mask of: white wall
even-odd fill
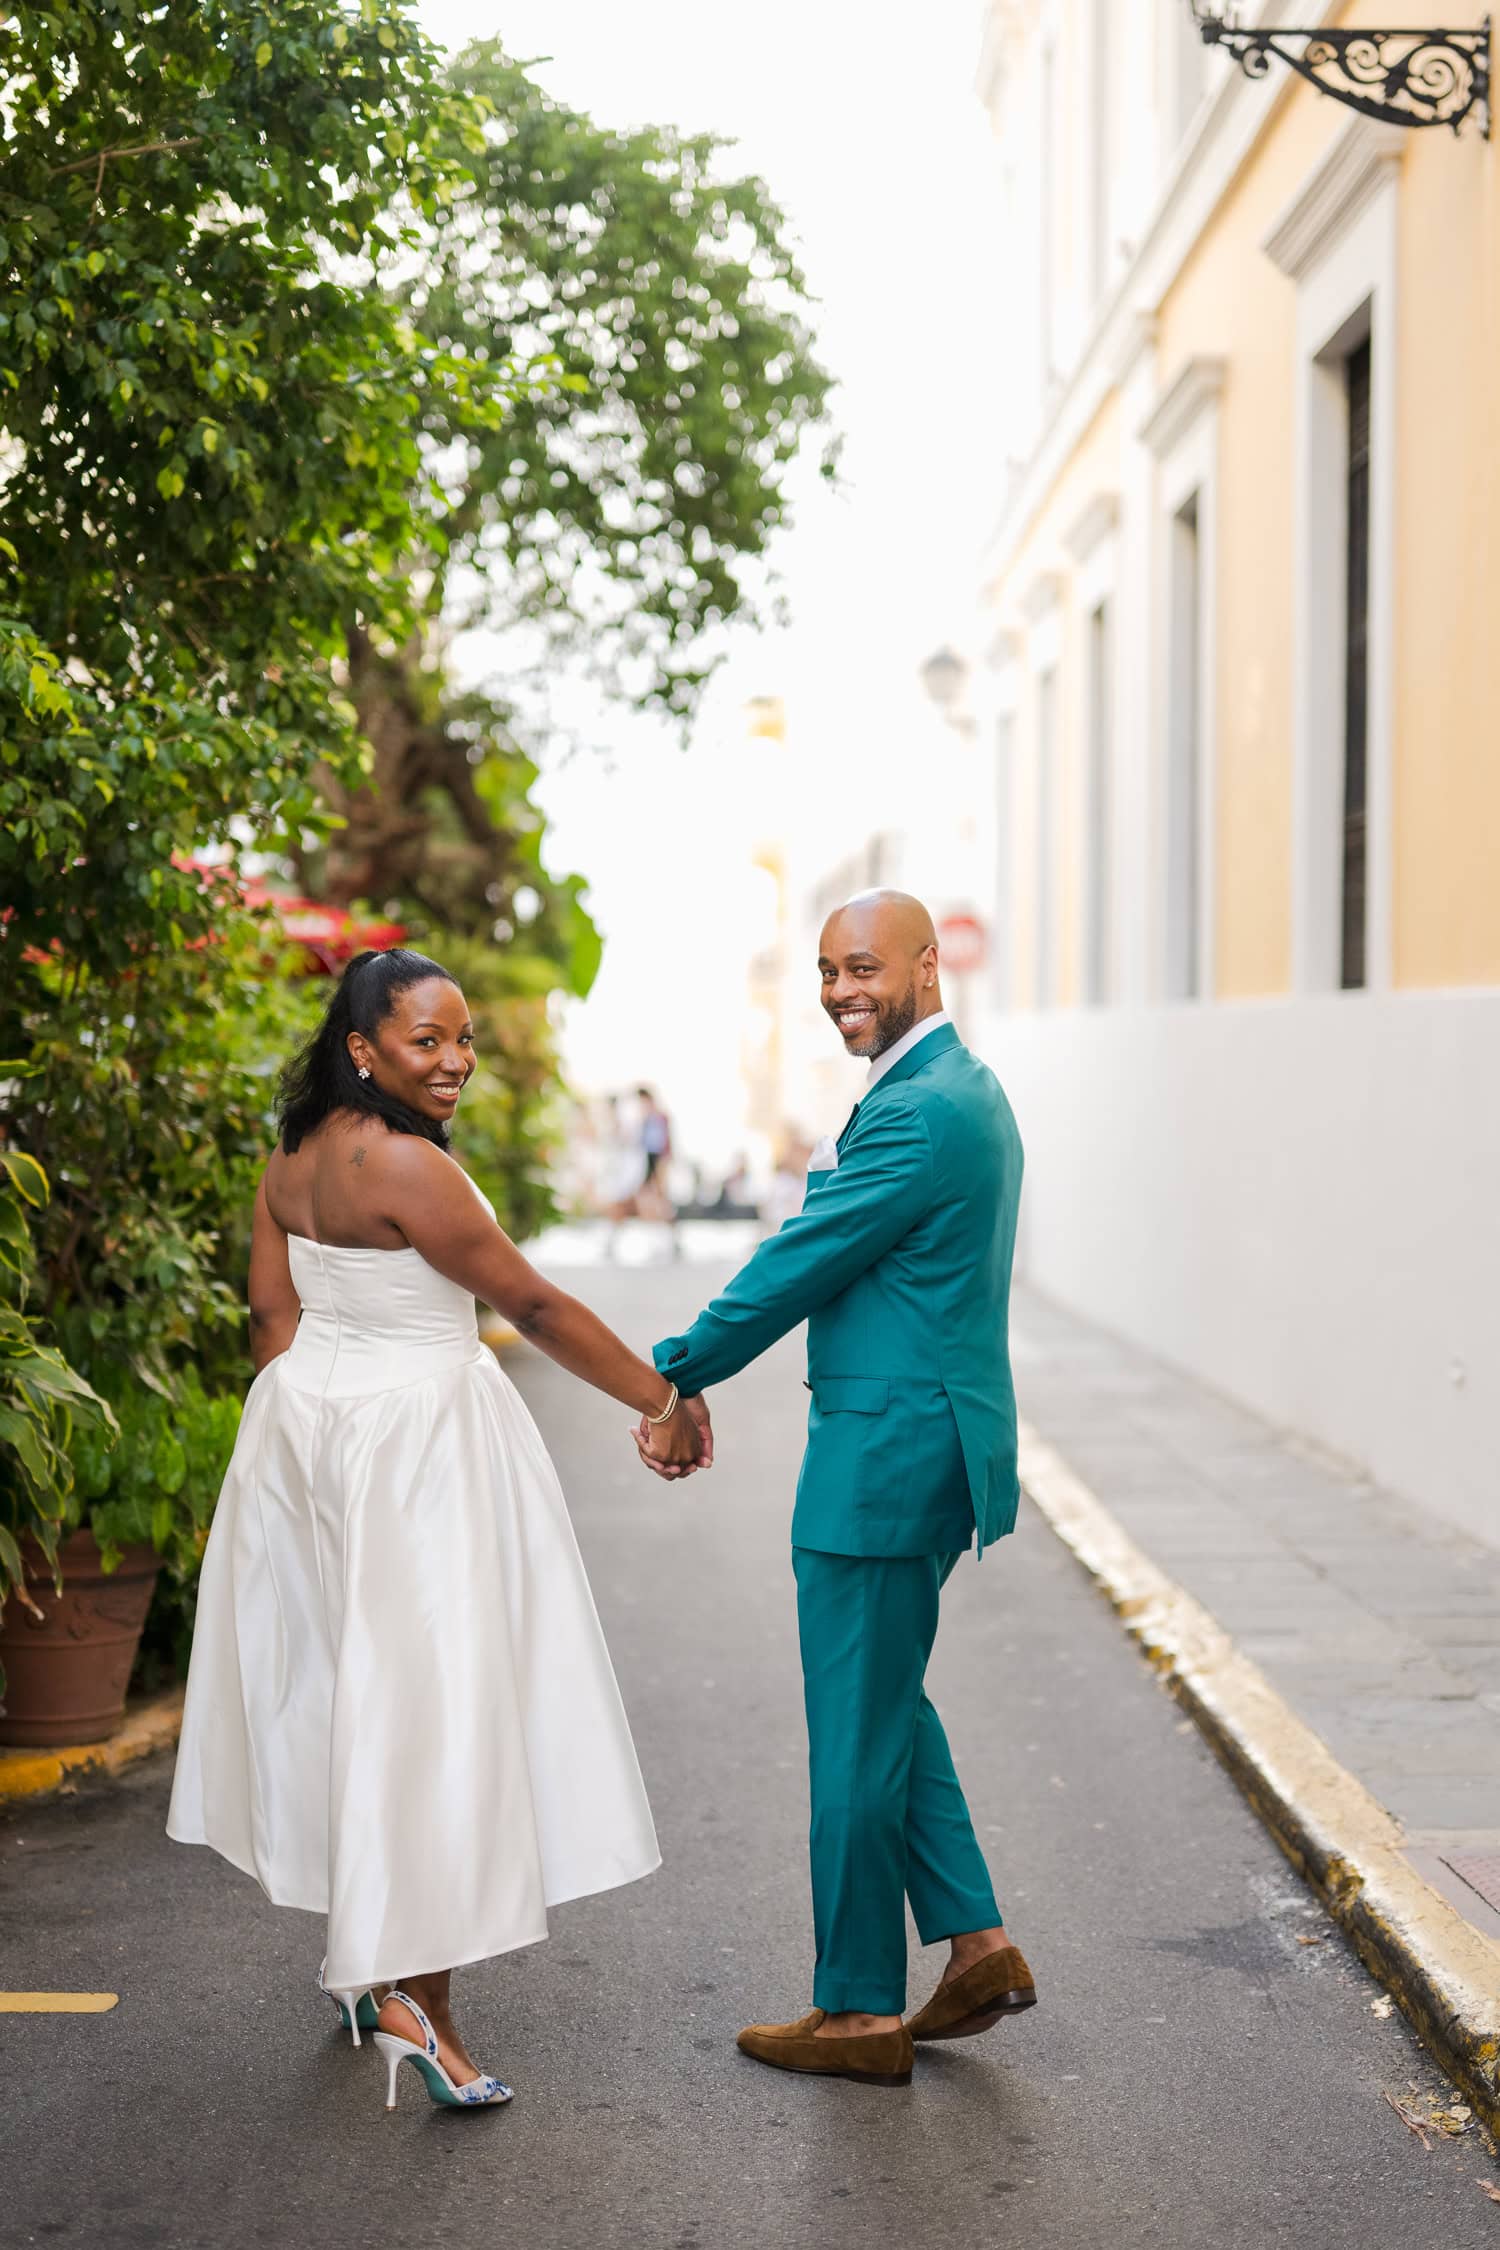
[[[1379,1482],[1500,1547],[1500,992],[1368,995],[993,1018],[983,1049],[1007,1086],[1028,1152],[1019,1263],[1030,1281],[1065,1304],[1262,1413],[1362,1463]]]

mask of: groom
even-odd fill
[[[837,1144],[815,1150],[805,1203],[686,1331],[655,1346],[655,1364],[688,1397],[732,1376],[803,1319],[808,1320],[809,1432],[791,1530],[810,1755],[812,1880],[816,1944],[813,2011],[796,2022],[742,2031],[740,2050],[768,2065],[892,2085],[910,2081],[914,2040],[969,2037],[1036,1999],[1031,1972],[1005,1932],[938,1716],[923,1690],[944,1581],[977,1536],[979,1550],[1012,1529],[1017,1509],[1016,1419],[1007,1340],[1008,1297],[1023,1157],[1015,1122],[997,1079],[962,1043],[942,1005],[936,932],[919,900],[878,890],[856,897],[832,915],[821,935],[822,1002],[850,1055],[869,1061],[869,1080]],[[907,1898],[923,1944],[950,1940],[951,1958],[935,1995],[905,2024]]]

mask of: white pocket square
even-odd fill
[[[811,1152],[808,1163],[809,1173],[838,1169],[838,1151],[833,1137],[825,1135],[818,1140]]]

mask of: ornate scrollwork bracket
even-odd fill
[[[1235,8],[1215,9],[1202,0],[1188,1],[1206,45],[1224,47],[1249,78],[1266,77],[1274,56],[1323,93],[1370,118],[1406,127],[1449,126],[1456,134],[1470,117],[1476,118],[1484,138],[1490,137],[1492,20],[1488,16],[1473,30],[1302,30],[1289,27],[1242,29]]]

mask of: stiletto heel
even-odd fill
[[[342,2027],[349,2030],[355,2047],[361,2047],[361,2030],[373,2031],[378,2020],[378,2006],[370,1989],[360,1992],[331,1989],[325,1983],[326,1957],[318,1972],[318,1988],[336,2005]]]
[[[512,2100],[512,2090],[490,2074],[482,2072],[462,2086],[451,2079],[438,2058],[438,2042],[430,2021],[419,2005],[403,1990],[393,1987],[386,1999],[398,2001],[408,2010],[423,2032],[422,2045],[378,2028],[375,2032],[375,2044],[388,2066],[387,2111],[395,2108],[398,2072],[402,2062],[410,2061],[419,2073],[433,2102],[443,2107],[497,2106]]]

